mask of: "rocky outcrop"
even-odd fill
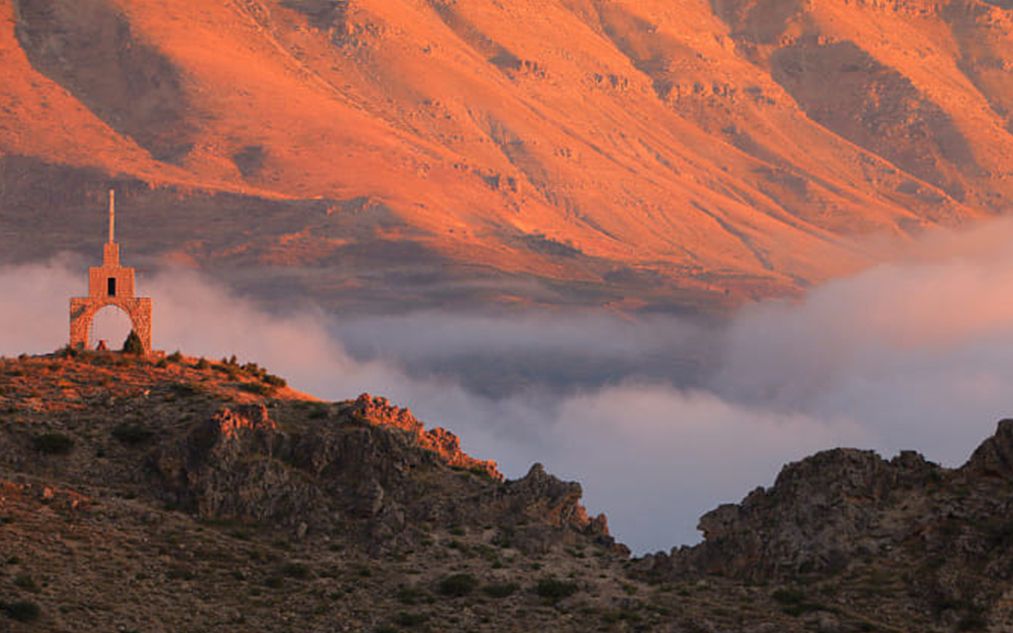
[[[581,485],[560,481],[536,464],[522,480],[505,481],[492,462],[477,460],[461,452],[457,437],[442,429],[426,430],[410,411],[392,406],[384,399],[363,395],[353,402],[336,405],[319,405],[312,416],[281,409],[284,423],[275,422],[265,405],[225,407],[192,429],[177,443],[158,449],[151,462],[167,500],[206,519],[257,521],[289,526],[302,532],[328,533],[337,530],[358,533],[371,551],[413,545],[432,527],[458,525],[496,525],[513,544],[527,551],[545,551],[555,546],[585,541],[613,547],[604,516],[591,520],[580,503]]]
[[[589,537],[597,544],[607,546],[622,554],[628,554],[629,550],[617,543],[609,534],[607,520],[604,514],[591,519],[581,503],[582,489],[578,482],[565,482],[547,473],[541,464],[534,464],[525,477],[489,491],[479,503],[489,508],[490,517],[498,520],[502,536],[526,551],[545,551],[561,542],[571,545]]]
[[[931,463],[916,453],[906,451],[888,461],[869,451],[838,449],[824,452],[784,467],[771,488],[757,488],[738,504],[723,505],[700,518],[703,543],[645,557],[636,563],[637,574],[657,580],[709,575],[762,583],[819,582],[835,593],[850,585],[841,579],[890,578],[915,605],[964,630],[985,630],[988,624],[1010,623],[1010,614],[1002,596],[1010,593],[1013,574],[1013,469],[1013,421],[1004,420],[961,469],[950,470]],[[884,604],[892,598],[886,594],[878,599]]]
[[[222,409],[206,421],[196,426],[181,443],[158,452],[154,464],[174,502],[190,509],[203,518],[238,518],[258,521],[275,520],[289,520],[304,514],[320,501],[318,491],[294,474],[284,462],[273,457],[283,450],[288,438],[269,417],[263,404]]]
[[[383,425],[404,430],[415,435],[419,445],[435,452],[450,466],[483,472],[495,479],[502,480],[503,476],[497,469],[496,461],[478,460],[466,454],[461,450],[459,437],[440,427],[426,430],[421,422],[417,420],[409,410],[391,405],[386,398],[372,396],[368,394],[362,394],[353,403],[350,414],[372,424]]]
[[[771,489],[757,488],[739,504],[724,505],[702,517],[698,526],[706,539],[700,546],[675,552],[672,559],[677,568],[754,579],[839,570],[857,555],[874,555],[888,549],[903,537],[908,527],[891,522],[886,512],[914,491],[941,478],[941,468],[908,451],[887,462],[871,451],[836,448],[784,467]]]
[[[969,474],[984,476],[995,476],[1013,480],[1013,419],[1000,420],[996,433],[979,446],[962,469]]]

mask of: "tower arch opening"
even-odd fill
[[[127,312],[115,304],[110,304],[98,309],[94,314],[92,318],[89,335],[89,346],[93,349],[97,347],[99,342],[104,340],[109,350],[119,350],[129,334],[134,328],[133,321]]]

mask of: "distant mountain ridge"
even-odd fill
[[[94,221],[85,211],[111,179],[125,188],[124,205],[136,214],[136,250],[219,271],[234,283],[270,293],[284,276],[322,300],[387,284],[415,301],[449,300],[614,304],[629,307],[720,304],[741,297],[788,293],[876,261],[869,235],[910,236],[931,225],[956,226],[1008,210],[1013,194],[1013,16],[1006,0],[893,1],[781,0],[522,0],[510,3],[388,0],[232,0],[220,3],[161,3],[150,0],[5,0],[0,3],[0,105],[0,209],[16,232],[3,238],[13,260],[45,255],[79,242]],[[46,229],[33,247],[16,244],[18,232]],[[268,270],[269,282],[243,277],[251,265]]]

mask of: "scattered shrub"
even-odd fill
[[[287,386],[287,382],[284,378],[271,374],[266,374],[261,378],[264,382],[273,387],[279,388],[283,388]]]
[[[178,350],[170,354],[166,358],[166,360],[173,363],[179,363],[182,361],[183,357],[180,351]]]
[[[265,396],[271,394],[271,388],[268,386],[261,383],[243,383],[239,385],[239,389],[258,395]]]
[[[168,388],[175,396],[184,397],[192,396],[200,393],[200,389],[193,384],[176,382],[169,385]]]
[[[312,571],[307,565],[297,562],[288,562],[280,570],[281,573],[286,576],[292,578],[305,580],[312,576]]]
[[[777,589],[770,595],[774,600],[782,605],[782,610],[785,614],[797,617],[810,612],[824,610],[823,606],[809,601],[803,592],[796,589]]]
[[[135,331],[131,330],[124,342],[122,352],[126,354],[138,355],[143,355],[145,352],[142,341]]]
[[[15,586],[30,592],[37,593],[39,590],[37,583],[29,576],[25,574],[20,574],[15,576],[13,581]]]
[[[74,440],[70,437],[61,433],[51,432],[47,432],[33,437],[32,442],[33,448],[38,452],[49,455],[62,455],[70,453],[74,447]]]
[[[283,583],[283,579],[279,576],[269,576],[265,581],[265,586],[272,589],[278,589],[282,587]]]
[[[462,597],[470,594],[476,587],[478,583],[474,576],[464,573],[460,573],[450,575],[442,579],[438,585],[438,590],[440,594],[450,597]]]
[[[129,423],[121,423],[112,429],[111,433],[114,438],[124,444],[131,446],[137,446],[148,442],[154,435],[153,431],[140,425]]]
[[[965,613],[958,622],[956,627],[958,631],[987,631],[989,624],[987,614],[982,610],[978,609]]]
[[[64,358],[75,358],[80,354],[80,350],[67,344],[63,347],[57,351],[57,356]]]
[[[195,366],[196,369],[201,370],[206,370],[210,367],[210,363],[208,362],[206,358],[200,357]]]
[[[494,598],[505,598],[515,593],[519,588],[516,583],[497,583],[483,586],[481,591],[488,596]]]
[[[182,580],[187,581],[194,580],[196,576],[193,571],[185,567],[179,566],[168,569],[166,573],[166,578],[169,580]]]
[[[0,602],[0,611],[9,618],[21,622],[31,622],[38,619],[41,612],[39,606],[34,603],[26,601],[17,601],[12,603]]]
[[[428,615],[423,613],[411,613],[402,611],[398,613],[394,620],[395,624],[404,627],[414,627],[425,623],[428,619]]]
[[[550,602],[554,603],[571,596],[579,590],[576,583],[549,577],[539,580],[535,588],[535,593],[540,597]]]
[[[777,589],[771,595],[772,599],[783,605],[800,604],[805,600],[805,594],[797,589]]]
[[[397,600],[402,604],[407,605],[415,605],[420,603],[424,598],[424,593],[416,587],[400,587],[396,595]]]

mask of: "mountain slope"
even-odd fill
[[[772,0],[606,2],[601,0],[496,3],[392,0],[234,0],[216,4],[144,0],[6,0],[1,4],[0,51],[9,80],[1,87],[0,150],[5,154],[3,212],[15,222],[39,222],[41,206],[82,206],[79,189],[64,188],[62,176],[43,181],[48,197],[25,189],[35,160],[81,173],[92,200],[110,179],[141,185],[128,190],[123,206],[144,224],[168,225],[176,247],[155,246],[154,231],[138,230],[135,249],[176,256],[231,276],[250,264],[298,269],[317,296],[372,282],[369,271],[392,270],[391,249],[441,281],[463,279],[493,287],[492,298],[545,299],[523,281],[532,278],[586,303],[630,298],[653,303],[669,292],[685,303],[720,301],[721,293],[778,294],[866,265],[878,256],[865,242],[870,234],[904,237],[936,224],[954,226],[1006,210],[1012,193],[1013,17],[1009,7],[980,0],[884,3]],[[284,227],[252,225],[217,199],[224,193],[279,205],[319,198],[324,212],[295,211]],[[172,224],[164,205],[149,198],[150,187],[166,188],[185,205],[207,206],[201,226]],[[95,220],[76,211],[68,224],[78,235]],[[36,255],[54,251],[65,238],[39,243]],[[395,273],[384,283],[413,285]]]
[[[291,390],[257,366],[173,356],[145,360],[110,352],[68,353],[0,360],[0,631],[182,630],[287,631],[292,629],[354,631],[706,631],[1008,631],[1013,622],[1009,500],[1013,485],[1013,422],[1005,421],[961,469],[944,469],[908,451],[888,461],[868,451],[836,448],[784,467],[773,487],[756,489],[741,504],[722,506],[701,518],[704,543],[634,560],[609,535],[605,516],[589,517],[580,502],[581,485],[553,478],[538,464],[519,480],[505,481],[492,463],[463,454],[456,437],[440,428],[427,430],[408,411],[371,396],[329,404]]]

